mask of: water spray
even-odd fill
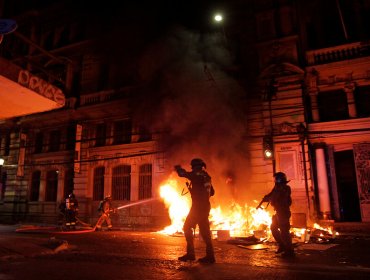
[[[130,207],[141,204],[143,204],[156,200],[160,199],[158,198],[152,198],[148,199],[142,200],[135,202],[131,203],[121,206],[120,206],[116,208],[117,210]]]

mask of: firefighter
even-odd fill
[[[291,214],[290,207],[292,203],[291,196],[291,189],[289,185],[287,185],[288,182],[286,174],[282,172],[278,172],[274,174],[274,179],[275,183],[274,187],[270,193],[264,196],[263,200],[260,202],[269,202],[274,207],[275,213],[272,218],[272,223],[270,227],[272,234],[274,238],[278,244],[278,249],[275,253],[282,253],[282,257],[294,257],[295,255],[294,250],[292,244],[292,238],[290,234],[290,220]]]
[[[112,206],[112,199],[110,195],[107,195],[99,204],[98,211],[101,212],[101,215],[96,225],[96,231],[100,231],[102,229],[102,225],[105,221],[109,232],[110,231],[112,230],[112,224],[110,216],[111,213],[115,212],[115,210]]]
[[[192,171],[188,172],[179,165],[175,166],[175,169],[179,177],[184,177],[190,180],[190,185],[188,185],[192,200],[192,205],[189,213],[185,221],[183,228],[187,244],[187,250],[186,254],[178,258],[181,261],[195,260],[194,241],[193,232],[198,224],[200,233],[206,245],[206,256],[198,260],[199,262],[206,263],[214,263],[215,261],[214,251],[212,241],[209,220],[209,215],[211,206],[209,198],[214,195],[214,191],[209,174],[205,171],[206,165],[202,159],[194,158],[191,162]]]
[[[76,218],[78,211],[78,202],[73,193],[72,193],[66,198],[65,203],[65,218],[66,222],[65,224],[67,229],[75,229],[77,221],[77,218]]]

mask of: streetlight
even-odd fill
[[[227,39],[224,27],[224,24],[222,23],[224,20],[223,16],[221,15],[223,14],[218,13],[214,15],[214,21],[219,24],[221,24],[223,35],[226,46],[228,45]]]
[[[214,20],[217,22],[221,22],[223,19],[222,15],[221,14],[217,14],[214,16]]]

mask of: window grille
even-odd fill
[[[50,170],[52,171],[48,171],[46,177],[46,194],[45,201],[56,201],[57,199],[58,180],[58,175],[57,170]]]
[[[152,165],[150,164],[145,164],[140,166],[139,171],[139,199],[144,199],[151,198],[152,196]]]
[[[129,165],[122,165],[118,166],[113,169],[112,180],[112,198],[115,200],[130,200],[131,184],[131,166]]]
[[[30,197],[30,201],[37,201],[39,200],[40,182],[41,175],[41,171],[34,171],[32,175],[31,184]]]
[[[98,167],[94,170],[93,189],[93,200],[97,201],[105,199],[104,198],[104,179],[105,167]]]

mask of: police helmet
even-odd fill
[[[206,168],[206,164],[205,163],[202,159],[198,158],[195,158],[191,160],[191,166],[192,168],[197,167],[202,167]]]
[[[285,183],[290,182],[287,179],[287,177],[285,173],[281,172],[278,172],[274,174],[275,182],[276,183]]]

